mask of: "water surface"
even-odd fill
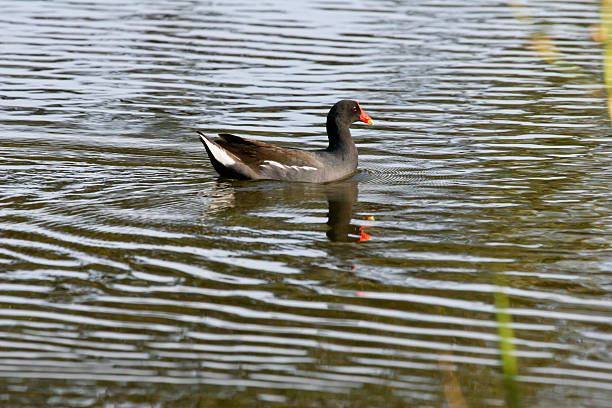
[[[0,399],[5,407],[165,407],[228,406],[475,407],[510,406],[607,407],[612,399],[611,307],[612,269],[611,131],[602,74],[602,46],[590,37],[600,19],[598,1],[499,2],[487,1],[329,1],[205,2],[190,1],[106,2],[1,1],[0,91]],[[323,185],[219,180],[194,132],[230,132],[285,146],[315,148],[326,146],[325,115],[332,104],[342,98],[357,99],[377,125],[354,125],[352,132],[360,150],[360,172],[349,180]]]

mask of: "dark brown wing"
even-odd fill
[[[318,167],[322,165],[312,152],[303,150],[286,148],[276,146],[263,142],[245,138],[230,134],[224,133],[218,135],[222,138],[215,141],[221,146],[237,156],[248,166],[256,168],[270,161],[289,166],[305,166]]]
[[[262,147],[269,148],[274,148],[275,146],[262,142],[250,139],[245,138],[231,134],[225,133],[220,133],[219,135],[221,139],[229,144],[237,145],[252,146]]]

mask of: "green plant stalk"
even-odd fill
[[[511,317],[508,312],[509,304],[508,295],[498,290],[495,294],[496,315],[498,326],[499,343],[502,368],[502,372],[504,380],[504,387],[506,395],[506,405],[510,408],[516,408],[520,407],[519,391],[516,379],[518,372],[518,367],[516,357],[516,352],[513,340],[514,337],[511,325]]]

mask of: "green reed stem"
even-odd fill
[[[511,316],[508,312],[509,306],[508,296],[504,293],[499,291],[495,293],[496,316],[498,324],[499,343],[506,400],[506,404],[508,408],[516,408],[520,407],[519,389],[516,379],[518,372],[518,367],[513,339],[514,337],[511,325],[512,321]]]

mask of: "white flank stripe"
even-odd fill
[[[201,136],[201,139],[205,142],[211,153],[217,161],[226,166],[231,166],[237,162],[225,151],[219,147],[215,144],[211,142],[204,137]]]
[[[275,166],[281,168],[287,168],[287,166],[281,164],[275,161],[267,160],[263,162],[266,163],[268,163],[273,166]]]
[[[309,166],[299,166],[295,165],[291,166],[286,166],[282,164],[275,161],[267,160],[263,163],[268,163],[261,166],[262,167],[270,165],[273,166],[284,169],[299,170],[309,170],[314,171],[312,170],[317,170],[317,168]]]

